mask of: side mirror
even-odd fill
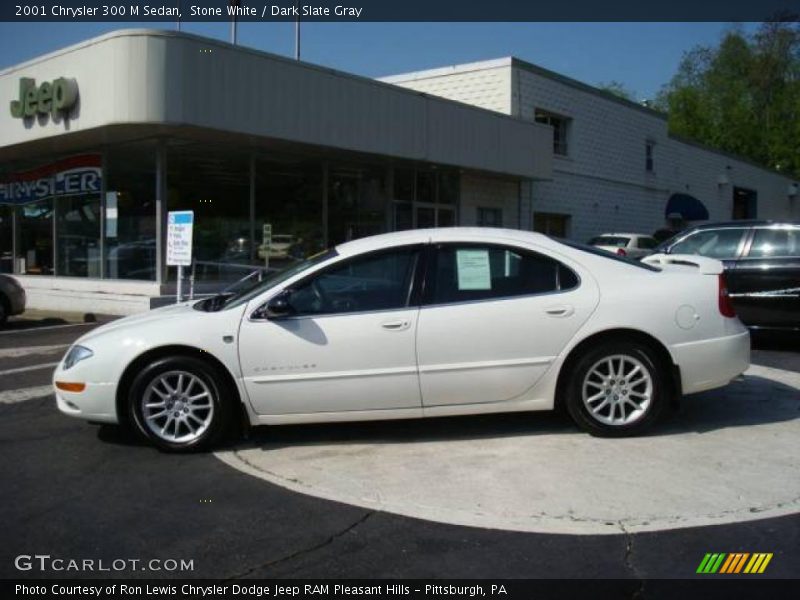
[[[267,319],[274,319],[288,316],[293,314],[294,310],[290,304],[289,299],[291,292],[288,290],[284,290],[268,301],[266,306],[265,315]]]

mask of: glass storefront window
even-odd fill
[[[282,268],[298,260],[312,255],[324,249],[323,223],[322,219],[323,177],[322,163],[318,161],[303,161],[286,157],[280,161],[259,157],[256,161],[255,228],[257,251],[255,261],[261,265],[267,264],[271,267]],[[263,230],[265,224],[272,225],[272,245],[268,248],[264,245]]]
[[[13,208],[10,206],[4,206],[0,205],[0,273],[13,273]]]
[[[386,212],[387,200],[383,185],[383,172],[377,169],[332,166],[330,173],[328,203],[329,201],[329,241],[331,246],[355,239],[381,233],[386,230]]]
[[[458,171],[450,169],[440,169],[420,170],[397,168],[394,173],[394,180],[392,225],[395,230],[417,228],[450,227],[456,225],[456,212],[460,195],[460,175]]]
[[[394,199],[398,201],[413,201],[415,193],[415,171],[412,169],[404,169],[396,168],[394,174]]]
[[[22,205],[18,209],[19,220],[18,233],[20,239],[18,247],[19,267],[20,274],[30,274],[53,275],[53,198],[47,199]]]
[[[439,190],[438,203],[449,204],[454,205],[458,203],[460,188],[460,174],[456,171],[443,171],[439,173]]]
[[[418,171],[416,181],[416,195],[415,200],[419,202],[433,203],[436,202],[436,182],[435,173],[426,171]]]
[[[105,253],[106,265],[105,277],[111,279],[155,280],[157,261],[156,232],[156,144],[151,142],[113,147],[108,150],[105,163],[106,177]]]
[[[85,196],[75,196],[56,198],[56,216],[57,262],[56,275],[61,276],[71,276],[97,278],[101,276],[100,267],[100,198],[97,193]]]
[[[247,151],[231,146],[173,140],[168,143],[167,162],[168,211],[194,210],[193,247],[196,278],[201,281],[236,281],[253,271],[246,266],[250,265],[249,156]],[[168,268],[168,279],[174,280],[176,272],[175,268]]]

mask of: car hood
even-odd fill
[[[85,342],[89,342],[93,339],[111,333],[126,329],[134,329],[153,322],[168,319],[174,319],[199,314],[193,307],[197,300],[155,309],[115,320],[96,328],[79,338],[75,343],[78,344]]]

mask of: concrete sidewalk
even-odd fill
[[[451,524],[529,532],[583,534],[617,534],[729,523],[800,513],[800,373],[753,365],[742,378],[721,389],[685,397],[680,412],[656,427],[649,436],[606,440],[581,433],[569,422],[549,413],[523,413],[476,417],[256,429],[250,445],[217,454],[228,466],[292,490],[361,507]]]

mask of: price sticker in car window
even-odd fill
[[[481,249],[459,249],[456,253],[458,290],[491,290],[491,273],[489,257],[489,251]]]

